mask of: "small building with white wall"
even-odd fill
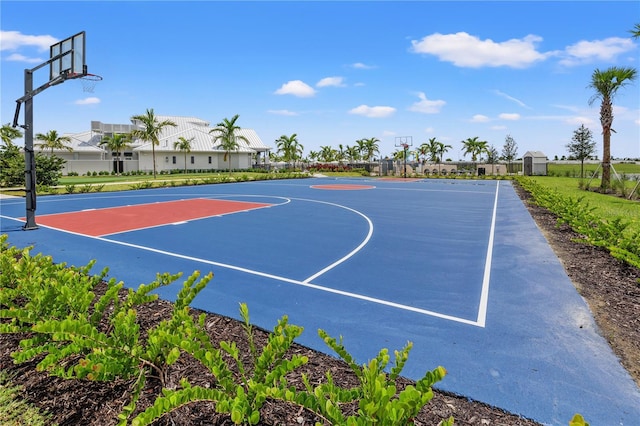
[[[543,152],[539,151],[528,151],[522,156],[523,166],[523,174],[529,176],[546,176],[548,173],[548,161],[546,156]]]

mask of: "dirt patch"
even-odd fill
[[[593,311],[597,323],[625,367],[640,386],[640,284],[640,271],[613,258],[604,250],[579,243],[580,237],[565,226],[556,226],[556,217],[543,209],[528,203],[529,195],[516,187],[531,214],[562,262],[568,274]],[[120,381],[101,383],[79,380],[63,380],[35,371],[35,362],[14,365],[9,354],[18,348],[19,336],[0,335],[0,369],[15,375],[14,383],[24,387],[23,395],[29,401],[51,414],[53,421],[61,425],[116,425],[118,414],[129,401],[132,381]],[[415,425],[435,425],[444,418],[454,416],[457,425],[481,425],[532,426],[538,423],[487,405],[457,395],[436,391],[434,398],[415,419]],[[344,386],[354,385],[357,380],[347,365],[335,358],[295,344],[291,351],[308,356],[309,362],[302,370],[313,384],[325,380],[325,372],[330,371],[338,384]],[[212,404],[196,403],[182,408],[159,420],[156,425],[232,425],[230,417],[216,413]],[[310,425],[322,420],[297,407],[276,401],[267,401],[261,412],[261,425]],[[206,322],[212,341],[232,340],[245,347],[244,332],[239,321],[208,313]],[[196,360],[184,356],[169,370],[170,384],[176,386],[181,377],[186,377],[194,384],[205,384],[211,377]],[[142,329],[148,328],[169,315],[172,308],[169,302],[159,301],[140,308],[138,313]],[[138,405],[139,410],[148,407],[160,392],[160,382],[149,378]],[[266,341],[266,333],[258,330],[259,344]],[[403,386],[412,382],[404,379]]]

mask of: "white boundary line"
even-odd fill
[[[346,255],[302,281],[232,265],[200,258],[189,256],[145,246],[114,240],[102,237],[95,237],[41,225],[41,226],[62,232],[151,252],[224,268],[300,286],[353,298],[408,311],[474,326],[484,328],[486,322],[490,277],[499,191],[499,181],[497,181],[492,216],[491,225],[484,270],[481,294],[476,321],[444,314],[386,300],[318,285],[310,282],[344,262],[359,252],[369,241],[373,234],[373,222],[364,214],[354,209],[338,204],[322,201],[302,198],[274,197],[289,200],[283,204],[287,204],[292,200],[320,203],[342,208],[361,216],[367,222],[369,229],[367,235],[359,245]],[[0,215],[0,217],[18,221],[18,219]],[[233,194],[220,194],[224,197],[231,197]],[[277,204],[271,207],[276,207],[282,204]],[[259,197],[271,197],[261,195]]]
[[[478,311],[478,315],[476,323],[478,326],[484,328],[486,323],[488,301],[491,269],[493,250],[498,201],[499,195],[499,186],[500,182],[498,179],[496,182],[495,196],[492,217],[486,256],[481,294]]]

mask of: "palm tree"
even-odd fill
[[[324,162],[330,162],[334,161],[336,157],[337,151],[330,146],[326,145],[324,146],[320,146],[320,148],[319,159]]]
[[[13,127],[8,123],[2,126],[0,130],[0,136],[2,141],[7,148],[13,145],[13,139],[17,139],[22,137],[24,135],[19,130]]]
[[[131,139],[131,135],[129,134],[118,133],[111,136],[107,136],[102,139],[99,145],[104,145],[112,152],[116,153],[116,159],[117,163],[116,172],[119,175],[121,171],[120,162],[120,155],[123,150],[130,145]]]
[[[479,159],[477,158],[487,151],[487,146],[488,142],[484,141],[479,141],[477,136],[472,138],[468,138],[467,140],[461,141],[465,150],[463,154],[465,156],[468,154],[470,154],[474,163]]]
[[[438,145],[440,143],[435,137],[429,139],[428,142],[421,145],[421,151],[425,151],[425,155],[427,156],[428,161],[437,163],[438,157]]]
[[[184,172],[186,175],[187,171],[187,154],[192,151],[191,150],[191,143],[194,139],[194,137],[187,139],[186,138],[181,136],[178,139],[174,144],[174,149],[184,152]]]
[[[35,135],[35,139],[42,142],[39,144],[41,150],[47,149],[51,149],[51,154],[53,157],[53,152],[56,148],[57,150],[64,149],[68,151],[74,151],[71,147],[67,146],[66,143],[70,142],[71,138],[68,136],[59,136],[56,130],[52,130],[45,134],[39,133]]]
[[[633,38],[640,38],[640,23],[637,23],[632,30],[629,31],[632,35]]]
[[[292,140],[292,145],[291,145],[294,163],[294,168],[295,166],[295,161],[297,160],[301,160],[303,157],[304,150],[304,146],[298,141],[297,136],[293,142]]]
[[[319,156],[319,152],[311,150],[308,155],[308,158],[311,163],[315,163],[317,160]]]
[[[220,141],[220,146],[225,152],[224,161],[228,161],[228,171],[231,175],[231,151],[236,151],[239,147],[238,141],[241,140],[248,143],[248,139],[243,135],[238,135],[237,132],[242,128],[236,125],[239,115],[237,114],[230,119],[226,118],[221,122],[216,125],[217,126],[208,133],[215,133],[213,140],[214,146],[217,141]]]
[[[441,142],[437,142],[436,148],[435,151],[438,164],[439,172],[440,174],[440,169],[444,154],[452,147],[451,145],[447,145]]]
[[[297,134],[295,133],[289,136],[282,134],[280,138],[275,141],[278,149],[278,152],[282,152],[283,160],[288,163],[293,162],[293,167],[295,167],[295,161],[300,158],[302,158],[304,147],[300,143],[297,138]]]
[[[346,153],[346,148],[341,144],[338,145],[338,149],[336,152],[336,160],[341,163],[347,158]]]
[[[349,161],[349,162],[353,163],[359,161],[360,159],[360,152],[358,147],[356,146],[347,146],[346,149],[346,155]]]
[[[418,160],[423,167],[427,158],[430,154],[429,147],[427,143],[423,143],[417,147],[417,152]]]
[[[380,142],[378,138],[373,137],[368,139],[362,139],[357,142],[361,151],[362,157],[365,161],[370,162],[375,153],[379,153],[379,148],[377,142]]]
[[[131,133],[132,137],[138,138],[144,141],[151,142],[152,146],[153,170],[153,177],[156,178],[156,163],[155,146],[159,144],[159,137],[165,127],[169,126],[176,127],[176,123],[170,120],[164,120],[159,122],[155,114],[153,109],[147,109],[145,114],[132,116],[130,120],[141,122],[142,128],[133,130]]]
[[[603,191],[608,190],[610,185],[610,143],[612,130],[613,114],[613,108],[612,101],[614,97],[619,89],[634,81],[637,75],[637,70],[632,68],[611,67],[603,71],[598,69],[594,70],[589,87],[595,89],[596,93],[589,99],[589,105],[592,105],[598,98],[601,102],[600,111],[600,120],[603,131],[603,145],[602,174],[601,187]]]

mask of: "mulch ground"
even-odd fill
[[[565,226],[558,226],[554,215],[527,202],[529,195],[517,188],[531,214],[560,259],[579,292],[586,299],[603,334],[635,381],[640,385],[640,271],[613,258],[604,250],[579,243],[580,237]],[[10,354],[18,348],[19,336],[0,335],[0,368],[14,376],[13,383],[23,387],[23,397],[51,415],[52,421],[60,425],[117,425],[117,416],[129,401],[132,382],[123,380],[105,383],[76,380],[63,380],[35,371],[34,361],[14,366]],[[415,425],[437,425],[439,421],[453,415],[456,425],[484,425],[531,426],[537,423],[461,396],[436,391],[433,399],[415,419]],[[312,383],[325,381],[325,372],[330,371],[337,384],[344,386],[356,385],[357,380],[347,365],[337,359],[294,344],[293,352],[306,355],[310,361],[300,370],[308,375]],[[217,414],[212,404],[196,403],[182,408],[159,420],[156,425],[232,425],[229,416]],[[311,425],[320,420],[307,412],[291,405],[275,401],[267,401],[261,412],[261,425]],[[248,353],[242,325],[233,319],[207,313],[206,325],[213,341],[229,340],[237,342]],[[168,371],[169,385],[176,386],[180,378],[185,377],[193,384],[206,384],[211,378],[198,362],[184,356]],[[168,301],[157,301],[138,310],[142,330],[151,327],[170,314],[172,306]],[[139,410],[148,407],[160,392],[161,386],[158,380],[149,378],[138,405]],[[266,341],[266,333],[258,330],[258,343]],[[410,380],[402,380],[402,385],[411,384]]]

